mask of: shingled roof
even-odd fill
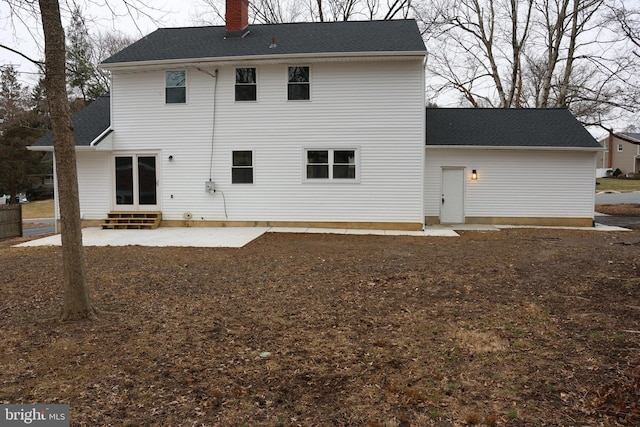
[[[635,133],[625,132],[621,134],[636,141],[640,142],[640,133]]]
[[[410,53],[426,54],[426,49],[415,20],[392,20],[390,21],[358,21],[319,23],[299,23],[256,25],[249,26],[249,32],[244,38],[226,38],[226,30],[224,26],[191,27],[158,29],[102,62],[107,67],[112,64],[153,61],[171,61],[193,59],[213,59],[254,56],[259,57],[274,57],[287,55],[316,54],[391,53],[395,54]]]
[[[107,94],[100,97],[71,117],[74,130],[75,146],[88,146],[110,126],[110,95]],[[53,132],[49,132],[30,146],[35,147],[48,147],[53,146]]]
[[[567,109],[503,109],[427,108],[427,125],[426,136],[427,146],[494,147],[511,147],[515,148],[524,147],[572,148],[599,149],[600,145]]]

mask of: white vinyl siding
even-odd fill
[[[89,220],[97,220],[104,219],[106,215],[111,209],[112,179],[111,170],[111,152],[92,152],[80,151],[76,153],[77,159],[77,166],[80,204],[80,208],[82,219]]]
[[[424,71],[421,59],[402,61],[314,63],[310,102],[287,102],[287,68],[298,64],[256,64],[259,102],[235,102],[235,66],[214,66],[204,69],[212,74],[218,69],[216,103],[215,132],[212,139],[213,122],[214,78],[198,70],[188,69],[187,103],[178,109],[164,105],[164,88],[153,84],[161,71],[138,73],[113,73],[112,96],[113,149],[131,151],[151,150],[160,152],[163,220],[180,220],[187,211],[200,220],[343,222],[395,222],[422,223],[422,174],[424,150],[424,92]],[[350,148],[359,147],[359,183],[336,185],[330,182],[311,185],[304,182],[303,168],[304,150],[311,147]],[[254,162],[254,185],[231,185],[232,151],[252,150]],[[202,183],[210,179],[215,182],[216,189],[225,192],[227,217],[223,199],[219,193],[205,193]]]
[[[425,181],[425,216],[438,217],[440,209],[441,167],[452,166],[465,167],[465,217],[508,217],[593,218],[595,198],[595,152],[567,151],[450,149],[436,149],[428,148],[426,152]],[[473,169],[477,170],[478,180],[471,180],[471,173]]]

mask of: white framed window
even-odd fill
[[[165,76],[165,104],[186,103],[186,70],[180,70],[178,71],[166,71]]]
[[[305,180],[310,182],[317,181],[356,182],[359,180],[359,148],[308,148],[304,150]]]
[[[257,101],[257,75],[256,68],[236,68],[235,73],[235,101]]]
[[[241,151],[232,151],[232,184],[253,184],[253,152],[248,150]]]
[[[310,68],[307,66],[292,66],[288,68],[288,76],[287,99],[290,100],[310,100]]]
[[[619,143],[617,147],[617,151],[619,152],[623,152],[623,144],[621,143]]]

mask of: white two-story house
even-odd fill
[[[475,150],[445,149],[441,143],[429,148],[424,92],[426,49],[415,20],[248,25],[247,0],[228,0],[226,26],[158,29],[107,60],[101,65],[112,73],[111,94],[101,98],[74,117],[81,210],[85,225],[100,225],[110,212],[161,212],[162,225],[256,225],[420,230],[432,222],[493,222],[532,223],[544,216],[544,223],[590,225],[593,219],[593,181],[597,144],[566,110],[558,130],[573,119],[569,127],[579,141],[568,143],[560,136],[537,146],[535,135],[527,145],[511,141],[497,148],[490,127],[486,142],[462,140],[456,145],[476,145]],[[550,162],[558,173],[570,175],[571,184],[561,184],[554,203],[564,203],[566,193],[578,205],[564,211],[561,206],[527,210],[526,203],[511,211],[498,202],[492,212],[491,205],[523,189],[514,184],[509,191],[494,183],[477,201],[472,196],[503,164],[526,175],[526,150],[556,154],[563,151],[560,163]],[[51,134],[35,143],[31,149],[50,150],[53,142]],[[455,126],[470,126],[466,118]],[[576,184],[576,175],[587,182]],[[517,118],[511,128],[520,126]]]

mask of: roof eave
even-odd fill
[[[25,147],[30,151],[45,152],[52,152],[54,151],[54,147],[52,145],[50,146],[36,146],[30,145]]]
[[[98,66],[107,70],[125,70],[131,68],[139,69],[145,67],[164,67],[213,65],[230,65],[249,62],[267,64],[289,62],[293,60],[304,60],[309,63],[314,62],[358,62],[370,60],[410,60],[423,59],[427,57],[427,51],[386,51],[384,52],[353,52],[305,53],[274,55],[255,55],[197,58],[185,58],[166,60],[133,61],[114,63],[103,63]]]

